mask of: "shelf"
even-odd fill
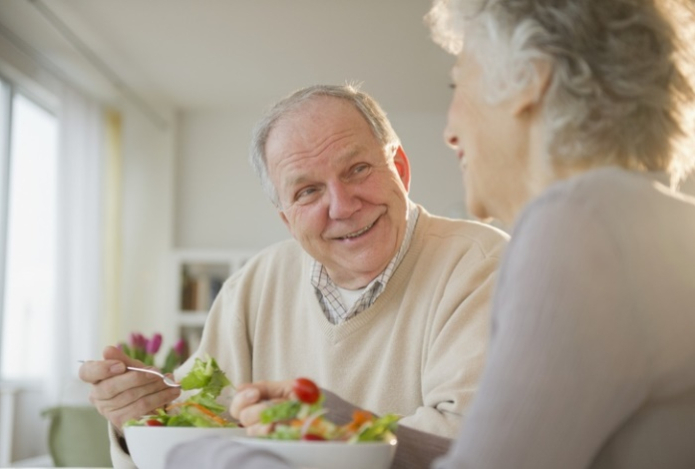
[[[178,324],[182,326],[198,326],[203,327],[206,320],[208,312],[206,311],[184,311],[178,314]]]
[[[208,312],[216,296],[227,278],[242,267],[257,252],[249,250],[176,250],[172,256],[172,274],[170,302],[174,326],[176,335],[185,339],[189,347],[190,352],[194,351],[199,343]]]

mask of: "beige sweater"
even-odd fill
[[[354,404],[379,414],[393,412],[404,415],[401,424],[443,436],[453,437],[473,395],[481,372],[488,335],[489,303],[496,268],[507,239],[505,234],[484,224],[432,216],[422,208],[410,248],[381,295],[371,307],[343,324],[331,325],[321,310],[309,280],[312,260],[295,241],[282,242],[263,251],[226,282],[212,307],[196,357],[207,353],[215,357],[234,383],[268,380],[284,380],[305,375]],[[129,461],[118,447],[113,447],[114,464],[121,467]],[[183,375],[192,364],[190,359],[176,374]]]

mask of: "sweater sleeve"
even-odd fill
[[[584,468],[589,465],[601,446],[646,396],[644,359],[640,349],[641,333],[634,317],[619,245],[601,220],[579,202],[563,203],[553,198],[539,201],[527,212],[514,233],[501,272],[493,304],[493,334],[489,356],[478,393],[451,453],[435,467],[444,468]]]
[[[114,469],[136,469],[136,468],[129,454],[126,449],[127,449],[126,443],[124,437],[118,434],[115,428],[109,423],[108,426],[108,432],[110,444],[110,453]]]

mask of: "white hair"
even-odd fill
[[[489,88],[489,100],[497,100],[513,94],[537,77],[535,62],[547,61],[552,67],[550,83],[543,102],[543,117],[547,125],[547,166],[553,168],[587,167],[612,164],[643,171],[661,170],[669,172],[675,185],[695,167],[695,53],[695,7],[692,0],[437,0],[426,17],[434,40],[451,53],[459,54],[464,46],[480,60]]]

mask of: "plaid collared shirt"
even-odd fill
[[[409,212],[405,236],[398,251],[382,273],[369,283],[353,306],[348,310],[337,287],[330,278],[324,266],[316,260],[313,264],[311,278],[311,282],[315,289],[315,293],[324,313],[329,321],[334,324],[339,324],[348,320],[371,306],[383,291],[387,283],[408,250],[419,214],[419,208],[413,203],[409,201]]]

